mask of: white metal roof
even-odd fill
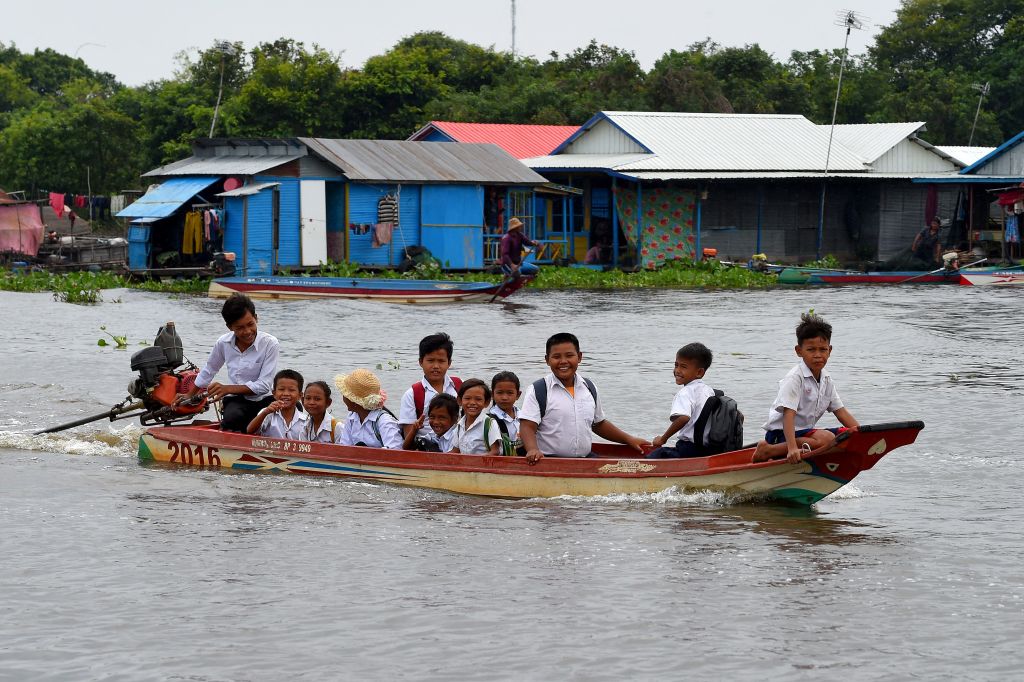
[[[982,158],[995,151],[996,147],[956,146],[949,146],[944,145],[935,147],[942,152],[952,157],[965,166],[970,166]]]
[[[826,174],[822,172],[794,171],[743,171],[737,172],[719,171],[619,171],[623,175],[640,180],[660,181],[679,180],[760,180],[783,179],[812,179],[835,178],[877,180],[884,179],[952,179],[961,177],[957,171],[928,173],[902,172],[830,172]]]
[[[577,138],[605,119],[624,134],[651,152],[654,156],[619,165],[617,171],[659,170],[788,171],[812,171],[824,169],[828,144],[828,134],[801,115],[688,113],[668,112],[624,112],[610,111],[600,113],[583,126]],[[865,160],[842,145],[833,143],[828,168],[840,171],[868,171]],[[572,139],[557,151],[571,151]]]
[[[576,154],[569,153],[523,159],[523,163],[532,168],[557,169],[578,169],[587,168],[614,169],[627,164],[646,159],[654,158],[654,154]]]
[[[265,189],[272,187],[279,186],[279,182],[267,182],[263,183],[245,185],[238,188],[217,194],[216,196],[223,197],[231,197],[248,196],[256,194]]]
[[[924,127],[925,122],[907,122],[905,123],[843,124],[839,124],[834,127],[834,134],[833,143],[838,142],[844,147],[856,153],[870,163],[875,161],[902,141],[914,134]],[[827,136],[831,127],[827,124],[819,126]]]
[[[305,154],[291,154],[285,155],[237,156],[193,156],[155,169],[143,174],[143,177],[157,177],[183,175],[254,175],[291,161],[301,158]]]

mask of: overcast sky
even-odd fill
[[[285,36],[341,54],[344,66],[359,67],[370,56],[381,54],[403,37],[424,30],[440,30],[456,38],[506,51],[511,46],[510,0],[361,1],[259,0],[172,0],[168,2],[112,0],[43,0],[39,2],[5,3],[0,18],[0,42],[15,43],[23,53],[47,47],[84,59],[91,68],[111,73],[130,86],[173,76],[177,52],[210,47],[215,40],[243,41],[246,47]],[[670,49],[681,49],[708,36],[725,47],[756,43],[782,61],[794,50],[841,48],[845,31],[834,24],[837,12],[852,8],[870,19],[862,31],[854,31],[850,39],[850,53],[862,53],[882,25],[892,23],[900,0],[800,0],[722,0],[698,3],[681,0],[635,0],[628,2],[605,0],[517,0],[516,53],[544,58],[552,51],[564,54],[587,44],[592,39],[634,52],[645,70]]]

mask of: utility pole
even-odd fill
[[[235,46],[228,41],[217,41],[212,49],[220,53],[221,57],[220,82],[217,99],[209,134],[209,138],[213,137],[223,92],[226,56],[236,54]]]
[[[985,82],[984,84],[974,83],[971,87],[979,92],[979,99],[969,139],[968,146],[972,145],[977,122],[984,97],[990,92],[990,82]]]
[[[511,0],[511,53],[514,59],[516,55],[516,0]]]

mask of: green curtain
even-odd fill
[[[653,268],[672,260],[693,259],[695,247],[695,191],[661,187],[645,188],[642,193],[639,222],[637,218],[637,190],[619,187],[615,199],[619,223],[630,244],[635,247],[642,267]]]

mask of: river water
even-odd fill
[[[47,295],[0,292],[0,680],[544,679],[1001,679],[1021,676],[1024,588],[1021,496],[1023,298],[1019,291],[910,286],[745,292],[523,292],[506,304],[422,307],[340,301],[257,303],[261,328],[281,339],[282,363],[313,379],[377,364],[393,405],[417,374],[416,342],[431,331],[446,330],[456,339],[453,373],[466,378],[511,369],[527,382],[541,375],[545,337],[568,330],[581,337],[585,370],[599,387],[610,420],[648,438],[662,430],[675,388],[671,373],[675,348],[701,340],[716,352],[707,380],[736,398],[747,417],[747,440],[757,437],[781,376],[795,363],[793,330],[800,312],[812,307],[835,326],[830,369],[846,404],[862,424],[921,418],[927,425],[915,444],[895,451],[840,492],[807,510],[672,489],[658,495],[516,501],[481,499],[369,483],[139,465],[135,456],[139,425],[103,422],[42,438],[31,430],[102,411],[125,397],[130,353],[173,318],[192,360],[200,364],[223,327],[217,301],[122,290],[104,292],[104,304],[88,307],[57,303]],[[130,352],[96,346],[101,326],[129,338]]]

